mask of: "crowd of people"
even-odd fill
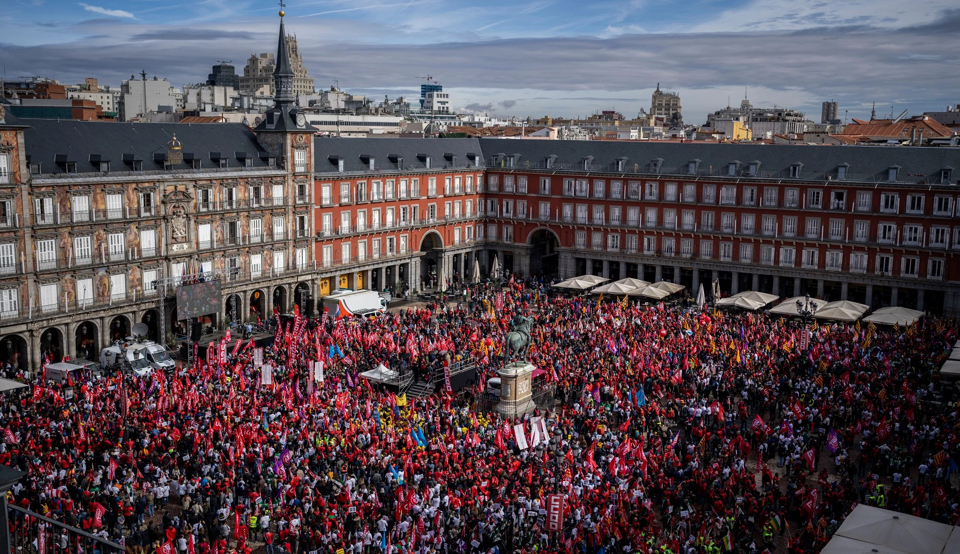
[[[954,387],[940,381],[934,370],[957,339],[954,322],[930,317],[907,329],[791,321],[760,314],[629,303],[624,299],[552,296],[541,283],[512,281],[504,287],[475,286],[464,301],[390,313],[374,318],[301,320],[283,329],[262,354],[248,341],[167,375],[138,378],[126,374],[82,383],[53,384],[38,378],[18,402],[5,402],[0,413],[0,462],[27,473],[10,493],[9,502],[124,545],[130,553],[315,553],[631,552],[684,554],[818,552],[857,503],[867,503],[952,524],[960,524],[960,496],[953,473],[960,458],[960,407]],[[515,315],[535,317],[527,359],[543,373],[536,378],[555,387],[555,398],[527,416],[507,418],[480,409],[484,383],[505,363],[502,343]],[[434,396],[415,400],[359,376],[380,365],[423,376],[453,360],[477,365],[478,381],[463,391],[447,392],[442,382]],[[546,519],[548,494],[564,497],[562,529],[551,532]],[[10,522],[15,531],[38,523],[21,515]]]

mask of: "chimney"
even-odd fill
[[[911,130],[911,138],[910,145],[912,146],[916,144],[916,139],[917,129],[918,128],[914,127]]]
[[[918,145],[921,146],[922,146],[923,142],[923,136],[922,138],[923,133],[923,129],[921,129],[919,130]]]

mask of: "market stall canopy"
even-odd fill
[[[627,296],[632,297],[641,297],[650,299],[661,300],[671,295],[671,293],[660,288],[655,287],[653,285],[635,289],[626,293]]]
[[[596,283],[595,283],[577,278],[573,278],[553,285],[553,288],[572,290],[577,290],[581,291],[588,290],[596,286]]]
[[[949,525],[909,515],[860,504],[846,518],[834,535],[881,547],[906,554],[942,554],[954,528]]]
[[[623,284],[618,281],[599,286],[591,291],[591,294],[598,294],[621,295],[637,289],[639,287],[632,285]]]
[[[820,554],[908,554],[906,552],[885,546],[872,544],[857,540],[841,536],[834,536],[830,541],[820,552]]]
[[[869,310],[869,306],[851,301],[838,301],[828,303],[818,309],[814,315],[815,318],[845,322],[852,322],[858,320]]]
[[[941,367],[940,371],[941,377],[960,378],[960,360],[948,359]]]
[[[789,298],[769,310],[769,313],[786,316],[798,316],[797,302],[805,302],[807,298],[806,296],[798,296]],[[817,308],[817,312],[827,303],[824,301],[816,300]]]
[[[399,375],[385,366],[384,364],[380,364],[375,369],[359,374],[370,381],[379,382],[394,382]]]
[[[756,311],[778,299],[776,295],[754,291],[745,291],[720,300],[715,303],[719,306],[731,306]]]
[[[874,312],[869,316],[865,317],[863,321],[872,322],[878,325],[890,325],[909,326],[919,320],[924,314],[923,312],[902,307],[893,306],[879,309]]]
[[[591,282],[595,285],[604,283],[610,280],[603,277],[591,275],[587,275],[583,275],[575,278],[574,279]]]
[[[666,291],[670,294],[673,294],[682,291],[685,287],[682,285],[669,282],[665,281],[661,281],[654,284],[650,285],[650,287],[654,287],[660,290]]]
[[[22,388],[29,386],[16,380],[0,378],[0,392],[5,392]]]

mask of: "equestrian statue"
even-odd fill
[[[508,361],[513,361],[515,355],[519,361],[523,359],[531,343],[531,332],[534,321],[534,318],[515,315],[511,323],[512,331],[506,334],[505,339],[505,353]]]

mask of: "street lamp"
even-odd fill
[[[819,307],[816,301],[811,300],[810,296],[806,295],[804,299],[799,299],[796,301],[797,311],[803,322],[805,327],[809,318],[813,316]]]

